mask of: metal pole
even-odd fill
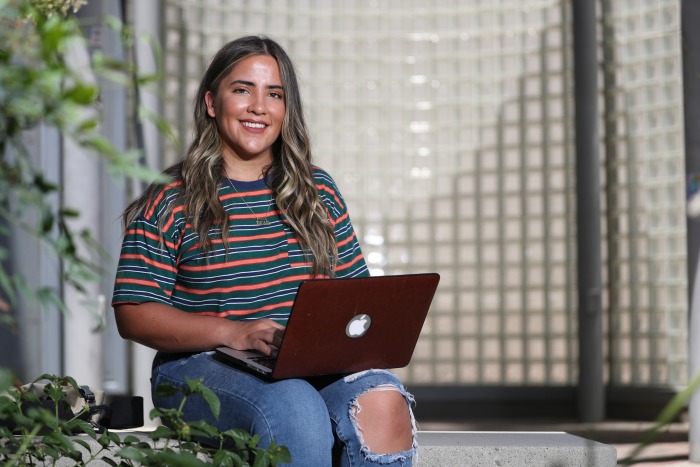
[[[103,364],[104,378],[103,389],[112,395],[129,393],[129,354],[128,343],[119,335],[113,313],[109,305],[114,285],[114,278],[122,240],[120,216],[126,205],[126,186],[124,177],[115,177],[104,169],[104,160],[102,164],[100,187],[100,243],[109,257],[101,264],[105,272],[102,276],[100,287],[105,309],[105,329],[102,336],[103,342]],[[119,150],[127,150],[128,116],[128,95],[126,87],[100,78],[102,110],[102,134]],[[92,25],[88,23],[85,28],[87,37],[91,38],[91,53],[99,51],[116,60],[122,61],[127,60],[125,46],[117,32],[106,26],[103,21],[99,20]],[[107,15],[126,21],[122,2],[103,0],[99,2],[92,1],[91,5],[98,8],[92,11],[95,19]]]
[[[132,348],[132,384],[133,394],[144,397],[144,410],[147,415],[153,407],[150,394],[151,388],[150,384],[151,366],[155,354],[154,350],[139,344],[133,343]],[[134,2],[134,28],[136,33],[140,35],[145,34],[159,40],[161,35],[159,19],[161,15],[162,5],[160,1],[151,1],[147,2]],[[140,123],[143,139],[144,160],[147,166],[155,170],[162,169],[161,143],[159,131],[153,122],[144,121]],[[156,65],[152,52],[146,44],[138,41],[135,52],[135,60],[140,73],[155,73]],[[141,87],[138,89],[140,100],[140,104],[154,112],[159,113],[160,109],[160,103],[157,91],[152,87]],[[157,420],[146,420],[146,426],[155,426],[160,422]]]
[[[700,30],[693,23],[700,15],[700,3],[695,0],[682,0],[681,7],[682,58],[683,62],[683,96],[684,102],[686,174],[689,184],[694,180],[700,181],[700,48]],[[700,216],[689,216],[687,222],[687,246],[689,310],[689,378],[693,377],[700,369],[700,275],[698,271],[700,256]],[[696,392],[691,398],[689,404],[689,461],[700,462],[700,395]]]
[[[598,112],[598,91],[597,78],[598,70],[595,2],[588,0],[572,0],[573,32],[575,107],[577,202],[578,309],[579,365],[578,411],[581,421],[592,422],[604,420],[605,396],[603,381],[601,277],[601,217],[600,202]]]
[[[21,332],[18,338],[19,346],[5,358],[16,359],[19,370],[15,375],[23,381],[30,381],[45,373],[58,375],[63,374],[61,355],[61,321],[62,315],[58,307],[52,306],[46,309],[37,309],[36,305],[20,297],[17,307],[17,321]],[[52,249],[42,244],[17,225],[11,227],[9,239],[10,258],[8,262],[10,271],[25,278],[30,289],[49,287],[59,291],[61,287],[60,271],[60,260]],[[47,179],[54,183],[60,183],[61,163],[61,136],[56,128],[43,124],[24,135],[23,141],[33,161]],[[58,209],[60,201],[58,194],[54,193],[45,200],[54,208]],[[35,210],[26,211],[24,221],[35,222],[38,214]]]
[[[104,314],[104,308],[94,304],[87,304],[85,299],[99,301],[100,293],[99,284],[96,280],[83,284],[85,295],[70,284],[64,284],[64,301],[69,312],[64,315],[63,338],[63,355],[65,373],[80,383],[99,388],[103,387],[102,335],[97,330]],[[90,150],[84,148],[67,137],[63,142],[63,205],[68,208],[77,209],[81,217],[71,220],[70,227],[77,232],[86,229],[92,232],[94,238],[99,239],[100,163],[96,155]],[[76,44],[70,51],[69,59],[72,67],[83,76],[86,81],[95,81],[94,75],[91,74],[89,52],[83,44]],[[80,246],[82,255],[89,255],[88,251]]]

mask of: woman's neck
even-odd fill
[[[269,162],[262,163],[259,161],[236,161],[226,160],[225,165],[225,169],[226,177],[238,181],[254,181],[263,178],[264,174],[264,170],[269,164]]]

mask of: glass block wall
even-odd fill
[[[373,275],[437,271],[443,278],[410,367],[398,371],[408,383],[443,385],[574,385],[577,380],[577,317],[575,196],[571,16],[568,0],[345,0],[337,3],[324,0],[164,0],[164,47],[166,67],[164,114],[188,141],[192,99],[202,73],[213,53],[227,41],[247,33],[267,34],[284,45],[296,63],[302,83],[316,163],[331,172],[343,191]],[[614,384],[671,386],[685,383],[685,234],[683,206],[683,153],[678,4],[671,0],[617,2],[602,0],[601,42],[608,61],[601,69],[601,172],[606,190],[600,194],[605,211],[606,349],[608,379]],[[176,150],[167,151],[166,163],[180,156]]]
[[[606,194],[607,214],[609,305],[611,380],[620,384],[672,385],[682,383],[686,379],[687,331],[687,290],[683,115],[682,72],[680,45],[680,2],[650,0],[627,2],[604,0],[602,10],[607,20],[602,23],[605,94],[605,172],[608,180]]]

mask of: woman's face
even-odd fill
[[[263,163],[268,164],[272,162],[272,146],[280,134],[285,114],[285,97],[277,61],[273,57],[265,55],[255,55],[247,58],[238,63],[221,82],[215,94],[207,91],[205,98],[208,114],[216,120],[217,127],[223,143],[223,156],[225,160],[234,159],[250,161],[256,159]]]

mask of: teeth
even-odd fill
[[[243,122],[242,123],[243,125],[252,128],[261,129],[265,127],[265,125],[261,123]]]

